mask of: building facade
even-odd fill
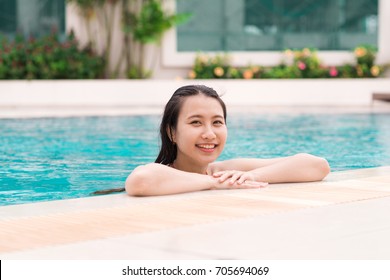
[[[234,66],[257,65],[274,65],[281,62],[283,50],[288,49],[313,48],[317,49],[321,60],[327,65],[337,65],[353,61],[352,48],[362,44],[378,47],[377,64],[390,63],[390,33],[385,31],[385,26],[390,26],[390,1],[385,0],[216,0],[168,0],[164,2],[168,10],[179,13],[188,12],[193,15],[186,23],[167,32],[158,48],[152,46],[147,50],[152,54],[147,56],[147,65],[153,65],[154,78],[166,78],[185,77],[190,69],[198,52],[214,54],[225,52],[231,55]],[[9,36],[19,32],[29,35],[41,35],[54,29],[64,33],[73,30],[82,43],[86,35],[85,26],[76,9],[62,0],[0,0],[0,32]],[[115,13],[115,29],[113,40],[116,51],[112,52],[112,60],[117,62],[121,47],[120,8],[118,4]],[[94,32],[100,32],[96,25]]]

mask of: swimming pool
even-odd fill
[[[122,187],[127,176],[137,165],[153,162],[158,151],[158,130],[160,115],[144,116],[20,119],[0,119],[0,205],[6,205],[89,196],[91,192],[101,189]],[[390,165],[390,114],[339,114],[335,115],[323,114],[241,114],[233,113],[228,118],[229,135],[225,150],[220,159],[239,157],[272,157],[285,156],[302,152],[306,152],[327,158],[333,171]]]

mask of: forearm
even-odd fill
[[[174,194],[211,189],[214,185],[214,180],[211,176],[193,173],[185,172],[160,164],[148,164],[148,165],[137,167],[129,176],[126,181],[125,187],[128,194],[135,196],[148,196]]]
[[[263,159],[253,158],[242,158],[226,160],[221,162],[216,162],[209,165],[209,172],[212,174],[216,172],[228,170],[232,170],[249,171],[259,168],[274,164],[284,160],[288,158],[286,157],[280,157],[278,158]]]
[[[258,168],[251,171],[255,177],[256,181],[259,181],[271,183],[278,183],[301,182],[320,181],[329,173],[330,169],[328,164],[325,159],[306,154],[298,154],[293,156],[285,158],[282,160],[278,161],[273,164]]]

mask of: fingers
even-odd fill
[[[251,181],[247,181],[247,182],[241,184],[237,184],[237,183],[233,185],[232,189],[256,189],[260,188],[260,184],[259,184],[256,182]]]
[[[213,176],[213,177],[218,178],[219,176],[219,182],[224,182],[228,179],[230,178],[229,184],[233,184],[245,173],[241,171],[231,170],[227,170],[229,171],[223,171],[214,173]]]
[[[233,174],[230,178],[230,179],[229,183],[232,184],[233,184],[239,179],[243,176],[243,172],[237,172]]]
[[[267,182],[263,182],[249,181],[245,181],[245,184],[249,185],[253,185],[259,188],[263,188],[268,186],[269,184]]]
[[[218,183],[221,184],[221,188],[261,188],[265,187],[269,184],[265,182],[257,182],[254,177],[250,172],[246,172],[234,170],[230,170],[226,171],[222,171],[214,173],[213,176],[214,178],[218,178]],[[224,185],[227,184],[229,185]]]
[[[232,184],[236,183],[241,184],[247,180],[254,181],[254,179],[252,175],[250,173],[246,172],[233,170],[228,170],[230,171],[224,171],[213,174],[214,177],[217,178],[219,177],[219,181],[222,182],[226,181],[230,178],[229,183]]]
[[[237,181],[232,184],[228,181],[220,182],[216,177],[216,183],[214,187],[211,189],[244,189],[263,188],[269,185],[267,184],[269,183],[253,181],[249,180],[245,180],[243,183],[239,184],[238,183]]]
[[[242,174],[242,177],[241,175],[237,182],[239,184],[241,184],[248,180],[251,181],[253,181],[250,175],[249,177],[248,174]]]

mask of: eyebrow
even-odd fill
[[[188,119],[197,118],[204,118],[204,116],[200,115],[191,115],[193,116],[189,116]],[[221,115],[215,115],[211,118],[223,118],[221,119],[225,118]]]

